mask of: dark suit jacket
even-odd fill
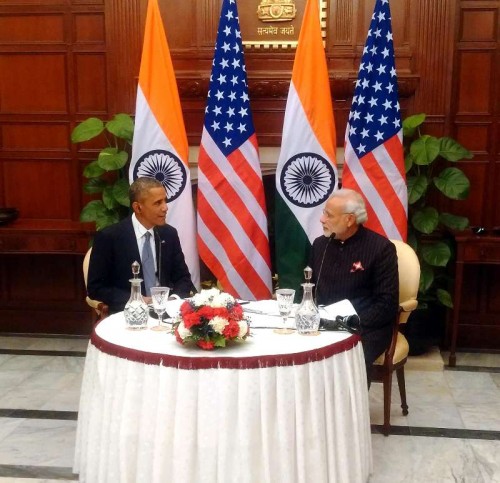
[[[142,262],[140,256],[131,217],[129,217],[96,233],[94,240],[89,267],[87,291],[90,298],[104,302],[110,307],[110,312],[117,312],[123,309],[130,296],[130,278],[132,278],[131,265],[134,261]],[[192,283],[176,230],[169,225],[154,228],[158,236],[155,236],[157,266],[159,270],[160,285],[172,287],[171,293],[176,294],[181,297],[188,297],[191,291],[196,291]],[[144,294],[144,283],[142,283],[142,293]]]
[[[349,299],[360,317],[363,343],[369,342],[374,345],[372,358],[375,358],[387,348],[391,339],[391,330],[397,314],[399,302],[399,285],[397,256],[394,244],[384,237],[360,225],[357,232],[343,243],[337,240],[321,236],[314,241],[312,250],[311,265],[313,272],[313,280],[316,285],[316,303],[327,305],[345,299]]]

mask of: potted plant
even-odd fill
[[[421,312],[432,307],[453,307],[452,298],[448,289],[450,285],[450,276],[447,267],[454,256],[453,243],[450,230],[465,230],[469,225],[469,220],[465,217],[442,211],[438,208],[443,197],[454,200],[464,200],[469,196],[470,181],[461,169],[450,164],[465,159],[472,159],[472,154],[454,139],[447,137],[436,137],[421,133],[421,127],[426,118],[426,114],[417,114],[406,118],[403,122],[403,139],[408,192],[408,242],[415,250],[419,258],[421,266],[421,274],[418,298],[420,311],[415,311],[413,319],[423,316]],[[436,332],[443,331],[444,319],[440,327],[435,320],[430,322],[431,331],[423,327],[414,327],[419,332],[432,332],[431,336],[442,338]],[[411,339],[412,325],[411,318],[407,329]],[[412,350],[410,341],[410,352],[422,352],[418,349]]]
[[[89,118],[77,125],[70,136],[73,143],[82,143],[103,135],[108,145],[99,152],[97,159],[86,166],[83,172],[84,177],[88,179],[83,188],[86,193],[91,194],[101,193],[101,199],[91,201],[84,206],[80,214],[80,222],[95,222],[97,231],[117,222],[128,215],[130,205],[128,196],[129,182],[126,168],[129,158],[130,149],[133,137],[134,123],[129,115],[121,113],[116,115],[110,120],[106,122],[94,117]]]

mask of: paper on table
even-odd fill
[[[253,313],[270,316],[280,316],[278,308],[278,304],[276,300],[263,300],[259,301],[252,301],[242,305],[244,312]],[[296,306],[298,305],[294,304],[290,313],[290,317],[294,317]]]
[[[342,316],[357,315],[356,311],[352,304],[347,298],[336,303],[328,305],[329,306],[320,307],[320,317],[331,320],[335,320],[338,315]]]

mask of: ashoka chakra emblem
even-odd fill
[[[140,177],[149,177],[154,178],[161,182],[166,189],[168,202],[171,202],[178,198],[185,188],[187,180],[186,168],[183,162],[171,152],[164,150],[152,150],[141,156],[135,165],[133,175],[134,180]]]
[[[321,156],[316,153],[299,153],[288,160],[283,167],[280,178],[280,182],[281,188],[286,197],[291,203],[300,207],[315,207],[325,202],[334,189],[336,182],[336,173],[331,163]]]

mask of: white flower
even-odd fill
[[[192,297],[192,301],[196,307],[201,307],[205,305],[208,305],[212,299],[220,293],[219,289],[213,288],[208,290],[203,290]]]
[[[238,322],[239,328],[238,338],[242,338],[247,334],[248,330],[248,325],[246,321],[244,320],[242,320]]]
[[[190,330],[186,328],[183,321],[181,321],[177,328],[180,338],[183,340],[187,337],[191,336],[192,334]]]
[[[227,319],[217,316],[215,316],[210,320],[209,325],[213,328],[216,333],[222,334],[224,329],[229,322]]]
[[[212,300],[210,304],[211,307],[216,308],[223,307],[227,307],[230,303],[234,303],[234,298],[229,294],[222,292],[215,296]]]

